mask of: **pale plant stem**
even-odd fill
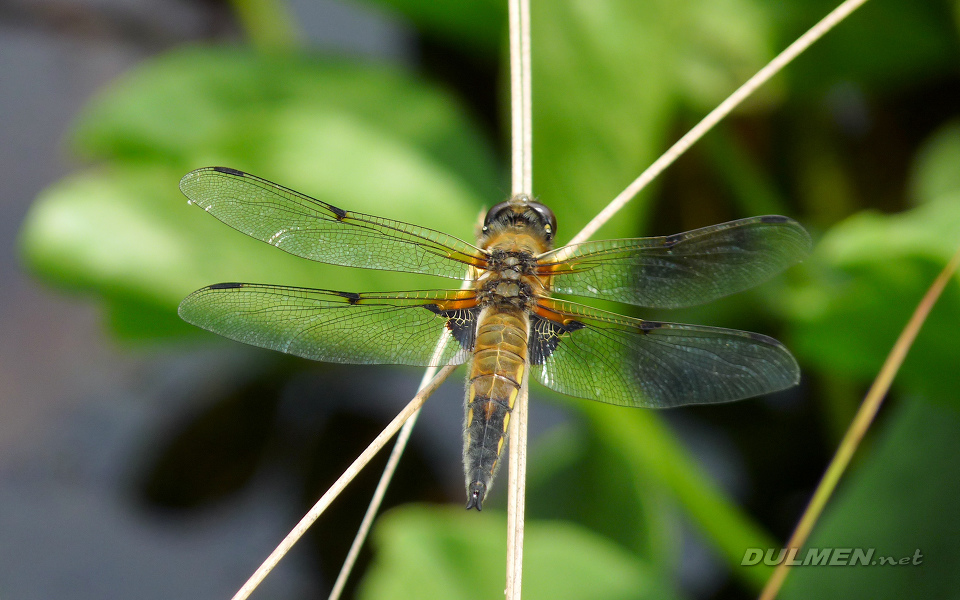
[[[381,504],[387,488],[392,479],[419,415],[419,409],[410,416],[401,428],[377,487],[371,499],[366,512],[329,596],[329,600],[338,600],[343,590]],[[431,367],[425,370],[419,389],[422,390],[436,374],[437,368]]]
[[[342,491],[413,414],[417,412],[424,402],[455,369],[457,365],[448,365],[440,369],[428,385],[422,388],[404,408],[354,461],[287,535],[263,563],[233,597],[233,600],[245,600],[270,572]]]
[[[570,244],[580,243],[592,237],[603,225],[690,147],[740,104],[758,88],[780,71],[790,62],[867,0],[846,0],[814,26],[796,40],[715,108],[644,171],[599,213],[571,240]]]
[[[928,315],[948,283],[952,280],[960,264],[960,250],[959,248],[926,293],[896,341],[846,433],[787,545],[788,556],[791,549],[797,554],[806,542],[813,528],[866,433],[872,423],[891,384]],[[789,571],[790,561],[784,560],[779,564],[760,595],[760,600],[773,600],[779,591]]]
[[[530,21],[529,0],[509,0],[510,58],[511,104],[511,158],[512,194],[532,194],[532,122],[530,38]]]
[[[329,596],[329,600],[338,600],[341,594],[371,527],[374,519],[379,510],[384,495],[395,473],[399,461],[403,454],[419,415],[419,409],[405,422],[399,434],[369,505],[336,581]],[[451,340],[446,336],[442,336],[438,342],[430,362],[435,364],[439,362],[446,345]],[[424,389],[434,377],[437,371],[437,367],[428,367],[425,371],[419,386],[418,390]],[[466,275],[461,285],[461,289],[468,289],[473,283],[474,275],[473,270],[469,270]]]
[[[532,110],[531,89],[530,0],[509,0],[509,24],[511,88],[511,135],[512,195],[523,194],[532,197]],[[519,600],[521,596],[522,568],[524,540],[525,489],[526,473],[528,403],[528,369],[525,369],[517,399],[510,415],[508,442],[509,447],[507,554],[505,600]]]
[[[508,510],[507,531],[508,535],[507,556],[507,577],[505,597],[508,600],[519,599],[521,595],[522,569],[525,523],[525,492],[527,445],[528,381],[528,368],[524,373],[520,391],[510,418],[509,445],[510,460],[508,478]]]

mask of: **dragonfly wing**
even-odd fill
[[[676,308],[704,303],[754,286],[770,278],[804,258],[810,251],[811,243],[809,235],[795,220],[779,216],[761,216],[729,222],[670,236],[588,242],[560,248],[538,256],[539,274],[553,277],[552,288],[554,292],[613,300],[645,307]]]
[[[728,402],[785,389],[799,382],[799,367],[787,349],[777,341],[764,335],[728,329],[646,321],[621,316],[566,302],[543,299],[534,313],[530,346],[532,373],[545,386],[561,393],[616,405],[657,408]]]
[[[478,309],[474,292],[470,290],[357,294],[346,292],[256,284],[224,283],[200,289],[184,299],[179,308],[179,315],[187,322],[237,341],[318,361],[354,364],[395,364],[427,366],[465,363],[472,347]],[[436,345],[442,339],[447,340],[442,351],[436,353]]]
[[[188,173],[180,182],[180,188],[190,201],[233,228],[297,256],[329,264],[435,275],[462,280],[467,266],[483,267],[486,263],[485,252],[459,239],[437,231],[379,217],[347,211],[252,175],[224,167],[209,167]]]

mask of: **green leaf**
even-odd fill
[[[668,144],[667,133],[681,98],[686,98],[700,109],[729,93],[764,62],[769,53],[766,29],[753,2],[729,0],[719,7],[711,3],[617,0],[610,2],[534,2],[532,9],[532,46],[534,191],[559,214],[561,240],[577,231],[645,169]],[[632,203],[603,229],[602,237],[633,237],[641,231],[649,210],[650,194]]]
[[[672,46],[678,54],[676,61],[676,73],[683,96],[689,106],[705,113],[711,110],[775,56],[774,30],[768,5],[751,0],[715,0],[710,2],[673,2],[668,6],[676,12],[672,18],[678,21]],[[767,104],[780,95],[780,84],[776,80],[757,91],[747,102],[746,107]]]
[[[171,54],[141,68],[96,102],[77,127],[77,144],[88,157],[108,161],[108,167],[68,178],[42,193],[29,214],[20,235],[21,250],[29,267],[52,283],[73,289],[96,290],[111,304],[115,322],[125,334],[149,336],[185,331],[174,323],[176,306],[186,294],[204,285],[225,281],[245,281],[343,289],[352,291],[457,287],[452,281],[322,265],[288,255],[233,230],[186,203],[177,186],[181,176],[194,167],[221,164],[255,173],[341,207],[402,219],[471,239],[479,208],[496,186],[496,170],[489,148],[451,99],[437,90],[387,69],[268,57],[242,52],[197,49]],[[129,317],[139,305],[145,313],[141,322]]]
[[[960,121],[953,121],[943,126],[925,143],[916,156],[910,183],[911,195],[914,200],[920,202],[930,201],[949,194],[960,192],[960,130]]]
[[[276,151],[288,148],[286,137],[295,126],[310,126],[309,117],[334,121],[344,118],[421,152],[425,158],[453,172],[484,199],[500,197],[494,158],[481,133],[449,95],[400,71],[382,66],[284,55],[267,55],[234,48],[193,48],[174,51],[145,64],[114,84],[86,109],[75,127],[73,147],[82,157],[93,160],[157,161],[187,170],[219,161],[250,172],[274,167]],[[300,147],[304,151],[329,149],[345,131],[320,129],[315,131],[294,131],[294,144],[303,145],[302,138],[313,138],[320,148]],[[364,176],[379,180],[381,168],[373,161],[365,161]],[[322,154],[302,158],[321,166],[337,156]],[[259,173],[274,179],[278,173]],[[289,188],[298,183],[285,181]]]
[[[376,559],[361,584],[358,597],[368,599],[442,598],[451,599],[494,598],[502,596],[505,582],[506,520],[504,515],[487,510],[480,514],[465,511],[461,508],[444,508],[408,505],[389,512],[381,518],[374,532]],[[541,598],[554,600],[591,598],[596,600],[630,598],[670,599],[678,597],[668,583],[658,578],[649,566],[608,540],[574,525],[562,522],[528,520],[525,527],[523,594],[525,598]]]
[[[680,554],[679,540],[676,534],[679,526],[676,506],[668,496],[661,482],[637,476],[636,472],[623,466],[629,458],[622,454],[621,448],[599,437],[604,432],[596,427],[563,426],[538,440],[530,453],[527,489],[527,518],[561,520],[576,523],[615,542],[655,565],[663,573],[674,573]],[[566,403],[579,402],[567,398]]]
[[[895,90],[932,79],[937,73],[951,77],[955,71],[957,53],[960,49],[949,5],[938,0],[888,0],[883,2],[869,2],[853,13],[851,17],[805,52],[787,71],[791,84],[791,95],[795,98],[821,97],[824,92],[841,83],[855,82],[879,91]],[[792,0],[778,4],[778,11],[771,15],[778,17],[780,37],[778,46],[785,47],[838,5],[832,0]]]
[[[597,431],[597,437],[607,443],[623,457],[622,468],[627,469],[634,482],[653,480],[669,492],[730,567],[734,574],[753,587],[759,589],[773,571],[764,565],[748,568],[739,567],[745,550],[752,547],[770,547],[773,541],[770,535],[754,522],[712,482],[673,434],[653,411],[641,410],[624,410],[620,407],[603,406],[597,403],[583,403],[583,411]]]
[[[960,244],[960,196],[959,192],[897,215],[863,212],[834,227],[821,241],[808,265],[813,276],[803,288],[797,290],[791,303],[793,333],[791,346],[804,361],[835,376],[854,377],[866,382],[874,377],[900,332],[929,286]],[[953,403],[957,402],[955,379],[943,375],[953,371],[960,358],[955,332],[960,318],[960,287],[956,276],[935,306],[897,376],[895,385]]]
[[[896,407],[876,445],[842,487],[816,528],[806,548],[854,548],[875,550],[871,560],[879,562],[880,557],[911,558],[905,565],[809,566],[792,569],[781,596],[785,600],[813,598],[839,598],[872,600],[910,598],[958,598],[960,587],[960,547],[956,542],[960,534],[960,515],[956,509],[960,490],[960,414],[955,409],[915,399]],[[922,555],[919,565],[912,564],[918,549]]]

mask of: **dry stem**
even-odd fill
[[[893,380],[929,313],[944,289],[960,265],[960,250],[959,248],[926,293],[895,343],[845,435],[787,545],[788,552],[792,549],[800,550],[805,543],[852,457],[874,419]],[[774,600],[788,573],[790,561],[781,561],[761,593],[760,600]]]
[[[423,388],[354,461],[282,541],[234,596],[232,600],[245,600],[308,529],[350,482],[400,428],[403,423],[420,408],[427,398],[433,393],[452,371],[456,369],[456,365],[447,365],[441,369],[428,385]]]
[[[360,551],[368,535],[374,519],[378,512],[387,488],[392,479],[417,420],[419,415],[419,408],[407,419],[400,431],[383,472],[353,541],[329,596],[329,600],[338,600],[352,571]],[[426,369],[418,389],[422,391],[435,375],[437,371],[436,366]]]
[[[654,162],[635,180],[582,229],[570,242],[571,244],[583,242],[593,236],[603,225],[690,147],[725,117],[759,87],[765,83],[801,53],[867,0],[846,0],[814,26],[784,50],[720,104]]]
[[[532,196],[532,112],[531,89],[530,26],[530,0],[509,0],[510,69],[511,73],[512,193]],[[522,566],[524,539],[524,518],[527,444],[528,388],[528,368],[524,373],[520,391],[511,414],[509,427],[508,522],[508,534],[505,596],[507,600],[519,600],[521,596]]]

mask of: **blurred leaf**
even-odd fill
[[[445,95],[387,70],[262,57],[251,54],[194,50],[170,55],[139,70],[93,106],[78,126],[77,143],[88,157],[111,161],[111,167],[68,178],[44,192],[30,211],[21,233],[21,248],[29,267],[53,283],[76,289],[97,290],[113,304],[122,331],[133,336],[186,331],[172,323],[179,300],[198,287],[222,281],[247,281],[345,289],[352,291],[457,286],[454,281],[326,266],[288,255],[233,230],[186,203],[176,184],[189,168],[218,163],[254,172],[339,206],[412,221],[470,239],[479,207],[496,181],[494,162],[479,135]],[[122,317],[136,312],[138,303],[143,310],[141,321]],[[165,312],[169,319],[151,319]]]
[[[668,499],[663,486],[648,478],[638,479],[633,471],[623,467],[627,458],[617,448],[597,437],[598,429],[564,426],[539,439],[530,453],[526,515],[533,519],[558,519],[579,524],[617,543],[654,564],[662,574],[674,572],[680,551],[677,533],[679,526],[675,505]]]
[[[670,53],[664,15],[657,2],[631,2],[619,0],[612,2],[533,2],[532,36],[536,51],[532,53],[534,190],[545,202],[558,209],[560,240],[569,238],[647,166],[660,148],[672,112],[674,91],[667,74],[670,66],[662,59]],[[603,229],[602,237],[624,237],[637,234],[641,225],[638,221],[644,202],[634,202]]]
[[[919,151],[915,160],[910,185],[912,199],[919,202],[929,201],[951,193],[960,192],[960,121],[952,121],[939,129],[924,145]]]
[[[383,135],[385,143],[403,144],[426,160],[449,170],[488,202],[487,197],[499,197],[494,158],[481,134],[449,95],[402,72],[382,66],[285,55],[263,55],[235,48],[194,48],[175,51],[144,64],[111,87],[87,108],[76,125],[73,146],[82,157],[93,160],[159,161],[186,170],[220,161],[245,171],[260,166],[259,174],[275,180],[292,172],[300,181],[278,181],[290,187],[314,182],[309,174],[287,166],[275,156],[278,150],[327,152],[301,158],[322,169],[331,160],[330,170],[353,157],[330,153],[331,147],[352,141],[341,137],[357,126],[372,135]],[[379,174],[384,166],[368,159],[350,170],[375,180],[385,179]],[[327,123],[344,120],[348,129],[298,130],[313,125],[311,118]],[[391,204],[389,199],[366,198],[371,207]]]
[[[751,547],[770,547],[773,541],[769,534],[754,522],[715,485],[696,463],[694,459],[652,410],[629,410],[592,403],[583,403],[582,409],[593,427],[597,428],[597,437],[607,443],[623,457],[622,468],[626,469],[636,486],[647,480],[653,480],[671,493],[695,525],[731,568],[734,574],[756,589],[760,589],[773,570],[763,565],[744,569],[739,566],[745,550]]]
[[[711,110],[760,69],[779,49],[774,47],[774,34],[769,5],[754,0],[716,0],[709,2],[670,3],[671,8],[681,7],[686,11],[677,31],[678,37],[673,39],[674,51],[678,53],[677,70],[681,90],[691,107],[704,112]],[[778,95],[779,82],[774,81],[761,89],[745,103],[747,107],[769,102],[771,95]]]
[[[878,443],[841,489],[816,528],[807,548],[855,548],[876,550],[872,560],[879,561],[879,557],[913,558],[918,549],[922,555],[921,564],[794,568],[788,578],[781,596],[784,600],[814,598],[839,598],[873,600],[911,598],[960,598],[960,547],[955,543],[960,535],[960,517],[956,504],[960,491],[960,414],[955,409],[915,399],[896,407]]]
[[[751,72],[762,65],[767,56],[766,33],[754,4],[739,0],[726,1],[727,12],[700,3],[620,0],[601,3],[573,2],[535,2],[532,8],[534,136],[534,190],[544,201],[559,209],[561,239],[571,236],[645,169],[666,146],[666,135],[680,97],[688,97],[700,107],[732,91]],[[635,236],[642,228],[649,210],[648,199],[633,202],[603,229],[602,237]]]
[[[409,505],[389,512],[380,519],[374,533],[377,550],[376,558],[360,588],[359,598],[419,598],[444,598],[451,599],[502,597],[505,578],[506,541],[504,534],[506,520],[503,514],[486,511],[479,515],[459,508],[443,508]],[[649,566],[604,538],[571,524],[555,521],[528,521],[525,527],[523,590],[525,598],[573,599],[678,598],[668,583],[657,578]]]
[[[806,97],[816,97],[839,83],[852,80],[880,91],[896,90],[934,77],[938,74],[954,74],[959,45],[952,21],[950,7],[940,0],[889,0],[882,2],[868,2],[837,28],[814,45],[787,70],[794,100]],[[785,47],[838,5],[834,0],[792,0],[778,3],[779,11],[770,14],[779,20],[780,40],[777,47]]]
[[[873,212],[863,212],[834,227],[822,240],[809,263],[814,276],[794,298],[793,349],[807,362],[828,373],[856,377],[868,382],[876,373],[916,306],[939,272],[960,245],[960,196],[959,192],[897,215],[883,215]],[[956,379],[945,375],[953,372],[960,359],[960,348],[956,343],[956,329],[960,319],[960,288],[955,277],[954,284],[948,286],[926,321],[894,384],[951,402],[957,403]]]
[[[864,382],[874,377],[926,290],[960,244],[960,179],[957,175],[957,162],[960,158],[960,131],[955,123],[938,130],[922,148],[915,162],[911,185],[915,199],[926,203],[897,215],[882,215],[871,211],[859,213],[832,228],[818,245],[808,264],[813,277],[790,305],[794,312],[795,350],[808,361],[833,376],[861,378]],[[955,403],[956,382],[943,374],[951,373],[960,356],[953,331],[960,320],[960,288],[949,284],[928,318],[894,383]]]
[[[459,1],[415,0],[368,0],[368,1],[394,10],[415,24],[420,30],[457,45],[488,54],[495,54],[505,35],[507,24],[507,3],[500,0],[463,0]]]

